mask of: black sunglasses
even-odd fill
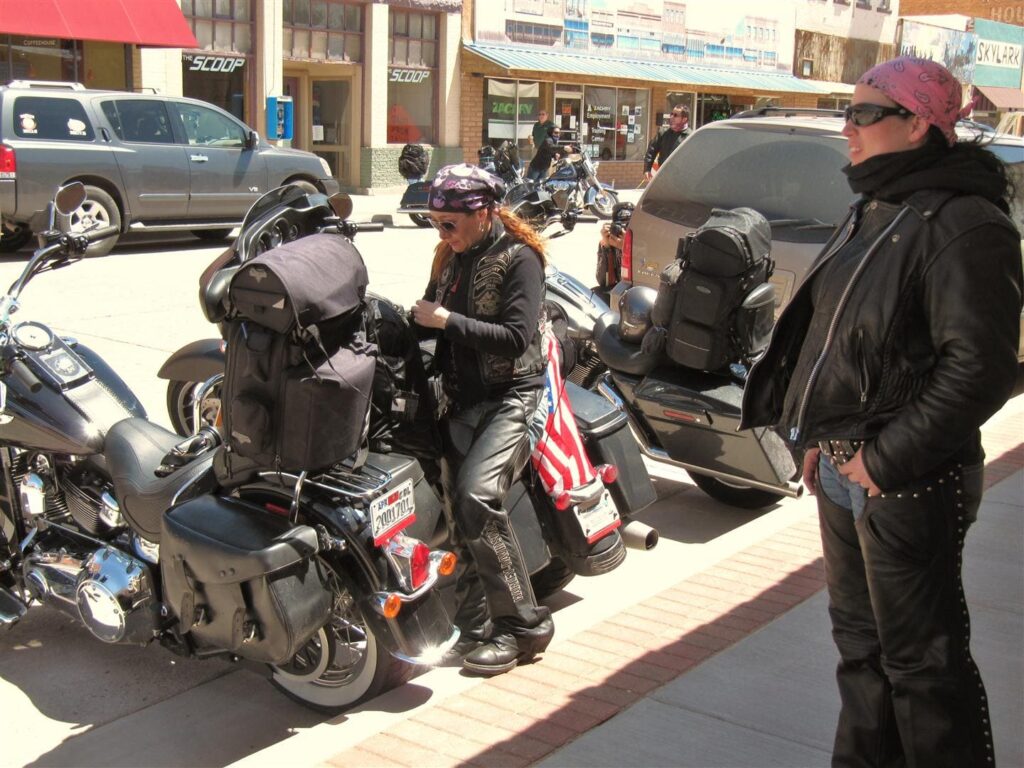
[[[457,229],[457,223],[452,221],[439,221],[432,218],[428,217],[428,221],[430,222],[431,226],[438,230],[451,234]]]
[[[886,117],[896,115],[903,117],[912,116],[912,112],[902,107],[888,107],[872,104],[857,104],[846,107],[844,111],[844,119],[859,127],[868,127],[880,121]]]

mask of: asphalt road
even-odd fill
[[[43,765],[221,765],[240,760],[326,720],[281,696],[259,675],[223,662],[180,659],[156,645],[143,648],[107,645],[53,609],[36,607],[15,627],[0,633],[0,766]],[[39,277],[23,293],[18,318],[45,322],[62,335],[74,336],[101,354],[136,392],[154,421],[166,426],[165,385],[155,374],[170,353],[191,340],[214,335],[197,307],[197,275],[222,249],[181,237],[177,242],[125,241],[106,257],[87,260]],[[689,484],[683,473],[652,467],[660,498],[641,518],[661,531],[662,541],[652,552],[632,550],[621,568],[599,578],[574,580],[553,602],[559,632],[577,632],[784,526],[803,500],[788,501],[758,514],[720,507]],[[372,289],[407,306],[421,295],[436,235],[399,216],[383,233],[365,233],[356,239],[369,269]],[[435,670],[335,721],[331,747],[338,750],[348,738],[381,728],[433,692],[469,684],[454,670]],[[552,260],[561,268],[591,283],[599,226],[590,222],[552,243]],[[0,259],[0,282],[7,286],[23,268],[28,252]],[[393,204],[387,199],[358,202],[354,218],[370,218]],[[309,764],[305,756],[295,755],[294,765]]]

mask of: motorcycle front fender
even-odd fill
[[[176,351],[166,360],[158,372],[158,377],[165,380],[180,381],[205,381],[217,374],[223,373],[225,365],[225,356],[222,339],[202,339],[190,343]]]
[[[597,186],[590,186],[587,190],[585,196],[585,205],[589,206],[593,204],[600,193],[604,191],[614,191],[614,186],[602,182],[599,189]]]

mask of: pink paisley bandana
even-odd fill
[[[956,142],[955,124],[961,116],[962,92],[960,84],[944,66],[931,60],[907,56],[903,56],[877,65],[861,76],[857,83],[873,87],[901,106],[911,111],[941,131],[951,146]]]
[[[465,213],[492,205],[501,200],[505,193],[505,184],[501,179],[479,167],[464,163],[444,167],[439,170],[432,183],[429,193],[428,207],[435,211]]]

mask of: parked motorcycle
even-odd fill
[[[409,215],[414,224],[422,228],[426,228],[430,226],[429,218],[427,214],[427,200],[431,180],[424,180],[429,164],[429,157],[424,147],[418,144],[408,144],[403,147],[398,164],[399,172],[406,181],[407,186],[399,205],[399,212]]]
[[[552,497],[529,469],[513,485],[507,497],[511,515],[538,598],[562,588],[575,574],[594,575],[616,568],[626,554],[618,528],[622,518],[629,518],[656,498],[638,450],[628,431],[626,418],[599,397],[568,382],[567,389],[590,463],[600,470],[597,478]],[[324,196],[291,193],[285,187],[261,198],[249,212],[234,246],[217,259],[201,280],[202,305],[207,318],[215,321],[224,315],[227,283],[239,266],[277,242],[277,233],[286,232],[288,243],[322,229],[322,218],[331,211]],[[183,435],[220,423],[220,392],[224,368],[224,347],[220,338],[193,342],[170,356],[157,375],[169,381],[167,402],[171,422]],[[421,514],[418,502],[416,519],[409,531],[432,546],[446,542],[447,530],[440,514],[433,514],[433,505]],[[386,442],[370,443],[374,463],[383,466],[401,456],[402,450]],[[565,339],[559,348],[572,349],[567,335],[572,324],[580,321],[579,311],[560,314],[555,329]],[[652,547],[658,535],[637,523],[628,528],[627,536]],[[370,434],[381,432],[377,421],[388,414],[374,412],[370,416]],[[386,299],[370,294],[368,300],[386,310],[392,305]]]
[[[34,601],[57,608],[78,620],[101,642],[145,645],[157,641],[175,653],[194,658],[216,657],[256,664],[283,693],[309,706],[331,712],[343,710],[410,676],[416,665],[435,663],[459,639],[435,586],[454,569],[454,556],[413,539],[401,523],[414,498],[418,512],[440,514],[440,504],[414,487],[422,473],[414,460],[341,463],[322,473],[260,472],[230,489],[221,485],[214,467],[220,441],[216,430],[206,429],[185,440],[150,421],[128,386],[93,351],[36,321],[11,322],[26,284],[40,274],[78,261],[90,242],[110,235],[105,228],[76,236],[54,229],[55,215],[78,209],[86,192],[77,182],[58,190],[40,246],[0,303],[0,460],[3,466],[4,498],[0,502],[0,625],[16,623]]]
[[[620,334],[621,316],[611,311],[599,319],[594,329],[595,346],[600,359],[608,368],[597,381],[597,391],[627,414],[634,434],[644,456],[686,470],[695,484],[711,497],[726,504],[747,509],[763,508],[785,497],[797,498],[803,491],[797,479],[797,469],[784,442],[773,430],[763,428],[739,430],[741,399],[749,360],[740,360],[722,371],[708,372],[691,369],[670,362],[659,352],[645,351],[638,342],[624,341]],[[622,302],[638,301],[639,306],[631,308],[635,314],[651,313],[655,290],[636,286],[622,295]],[[774,295],[768,290],[758,293],[755,300],[770,314]]]
[[[585,152],[578,151],[579,147],[571,147],[577,150],[564,155],[557,160],[550,174],[540,182],[539,188],[550,194],[557,208],[564,212],[576,210],[588,209],[600,219],[610,219],[618,198],[613,186],[599,181],[597,174],[598,163],[593,162]]]

